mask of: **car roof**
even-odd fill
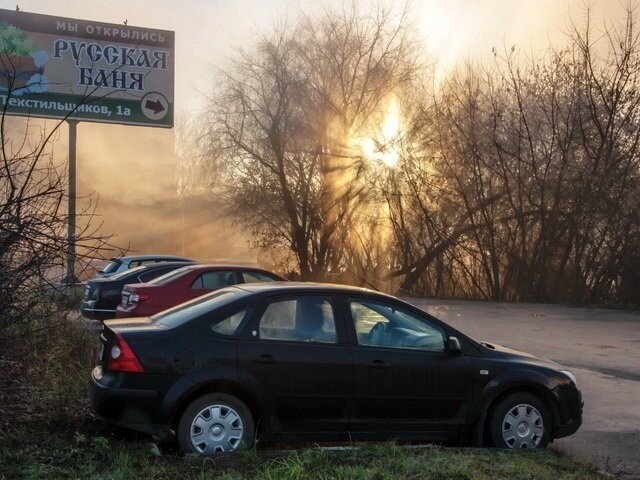
[[[174,266],[182,268],[187,266],[196,265],[198,264],[193,261],[168,261],[164,262],[160,262],[142,265],[141,266],[148,270],[149,269],[164,268],[170,266]],[[134,268],[139,268],[138,266]]]
[[[151,254],[144,255],[134,255],[128,256],[112,257],[111,260],[118,261],[127,261],[144,260],[161,259],[174,260],[178,260],[195,261],[191,259],[186,257],[171,255],[159,254],[155,255]]]
[[[235,285],[234,287],[250,292],[260,293],[263,292],[280,293],[295,292],[328,292],[376,295],[392,298],[396,298],[389,295],[373,290],[361,287],[347,285],[326,283],[304,282],[263,282],[261,283],[250,283]]]
[[[230,264],[222,263],[202,264],[198,263],[184,266],[182,270],[195,270],[218,269],[236,269],[249,270],[260,271],[272,274],[274,273],[270,271],[258,266],[254,266],[241,264]]]

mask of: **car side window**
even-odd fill
[[[305,296],[293,299],[275,300],[269,303],[260,320],[259,330],[261,339],[326,343],[337,343],[334,313],[330,298],[321,296]]]
[[[243,271],[242,274],[245,283],[271,282],[275,281],[279,281],[279,279],[260,272],[254,271]]]
[[[243,309],[238,312],[228,316],[225,318],[215,323],[211,326],[211,330],[216,333],[223,335],[231,336],[235,334],[240,326],[247,315],[249,309]]]
[[[206,272],[199,276],[192,284],[191,288],[196,289],[205,289],[212,290],[234,285],[237,284],[235,271],[209,271],[211,272]]]
[[[429,322],[427,318],[417,315],[410,311],[383,303],[374,301],[355,299],[349,299],[350,309],[356,332],[359,345],[432,351],[445,351],[445,332],[439,327]]]

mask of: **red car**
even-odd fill
[[[224,265],[202,265],[198,264],[180,268],[146,283],[130,284],[123,287],[120,304],[117,308],[116,316],[120,318],[127,317],[144,317],[152,315],[217,289],[237,284],[246,283],[286,281],[286,279],[274,273],[258,268],[242,266]]]

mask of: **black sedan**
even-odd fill
[[[165,439],[175,436],[183,452],[202,454],[231,451],[252,445],[257,435],[264,440],[360,440],[391,439],[441,441],[509,448],[543,448],[553,439],[573,434],[582,422],[582,399],[573,374],[554,363],[488,343],[477,342],[417,308],[393,297],[363,289],[333,285],[294,283],[243,284],[219,290],[151,317],[106,321],[102,334],[101,364],[92,371],[91,399],[95,411],[106,419]]]
[[[175,262],[152,263],[144,266],[138,266],[106,278],[96,278],[88,281],[85,286],[83,298],[80,307],[81,313],[85,318],[103,320],[116,317],[116,310],[121,301],[121,295],[124,285],[129,284],[148,282],[174,270],[196,262],[179,261]]]

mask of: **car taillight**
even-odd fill
[[[149,299],[151,297],[147,294],[141,293],[140,294],[132,293],[129,297],[129,302],[132,303],[137,303],[141,301],[145,301]]]
[[[136,373],[143,373],[144,369],[138,360],[134,352],[124,338],[119,334],[115,332],[115,342],[109,352],[108,363],[107,365],[109,370]]]

